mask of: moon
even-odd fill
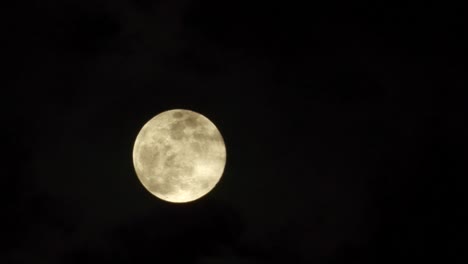
[[[141,183],[151,194],[165,201],[176,203],[183,203],[197,200],[211,191],[219,181],[223,173],[226,162],[226,150],[223,138],[219,130],[208,118],[194,111],[183,109],[175,109],[160,113],[148,121],[142,128],[136,138],[133,150],[133,162],[136,173]]]

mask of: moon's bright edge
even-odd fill
[[[178,203],[189,202],[200,198],[212,190],[219,181],[223,173],[226,161],[226,148],[221,134],[215,125],[206,117],[193,111],[182,109],[176,109],[160,113],[147,122],[140,131],[134,143],[133,156],[134,167],[139,180],[147,190],[158,198],[171,202]]]

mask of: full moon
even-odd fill
[[[133,162],[137,176],[144,187],[153,195],[168,202],[181,203],[197,200],[212,190],[219,181],[223,173],[226,161],[226,148],[221,134],[215,125],[206,117],[193,111],[182,109],[175,109],[160,113],[148,121],[141,129],[135,141],[133,151]]]

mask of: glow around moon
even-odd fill
[[[178,203],[189,202],[200,198],[212,190],[219,181],[223,173],[226,161],[226,151],[224,141],[218,129],[209,119],[198,113],[188,110],[176,109],[160,113],[147,122],[140,131],[135,141],[133,152],[133,161],[136,173],[143,186],[151,193],[161,199],[171,202]]]

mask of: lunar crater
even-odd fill
[[[175,113],[173,115],[174,118],[179,119],[183,117],[185,115],[180,111],[175,111]]]
[[[197,122],[197,118],[195,117],[187,117],[189,118],[185,119],[185,125],[191,128],[196,128],[198,123]]]

